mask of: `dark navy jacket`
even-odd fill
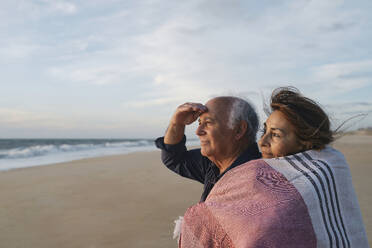
[[[201,197],[201,202],[205,201],[206,198],[216,182],[229,170],[248,161],[261,158],[261,154],[258,149],[257,143],[250,145],[221,175],[218,167],[211,161],[208,158],[201,155],[200,149],[187,150],[185,145],[186,141],[185,135],[180,143],[172,145],[164,144],[164,137],[157,138],[155,142],[156,146],[162,150],[161,157],[162,161],[169,169],[182,176],[188,178],[198,181],[204,185],[204,191]]]

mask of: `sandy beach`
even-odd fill
[[[203,185],[180,177],[167,169],[160,162],[160,151],[153,151],[81,160],[65,163],[0,172],[0,247],[8,248],[19,247],[43,248],[58,247],[80,248],[117,247],[177,247],[176,241],[172,239],[173,221],[185,212],[187,207],[199,201]],[[372,151],[372,136],[364,135],[346,135],[332,145],[343,152],[350,165],[355,189],[356,190],[368,236],[372,237],[372,209],[368,209],[372,202],[369,185],[372,168],[371,160],[368,156]]]

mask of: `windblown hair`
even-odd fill
[[[246,135],[247,139],[252,142],[252,143],[256,141],[256,135],[258,130],[259,122],[258,116],[253,106],[247,101],[237,97],[230,97],[232,102],[228,124],[229,127],[232,128],[239,122],[243,120],[247,123],[248,127]]]
[[[309,145],[308,149],[315,149],[319,150],[323,148],[334,140],[334,134],[330,127],[330,121],[327,114],[324,111],[316,102],[304,96],[294,87],[281,87],[274,90],[271,97],[271,104],[270,102],[271,111],[280,111],[285,117],[295,128],[295,133],[299,139]]]

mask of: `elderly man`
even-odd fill
[[[162,150],[162,161],[168,168],[180,175],[201,182],[204,186],[204,191],[201,197],[201,202],[205,201],[214,184],[229,170],[250,160],[256,159],[261,157],[256,141],[256,135],[258,127],[258,118],[256,112],[250,104],[242,99],[235,97],[217,97],[210,100],[204,105],[197,103],[186,103],[178,107],[172,117],[168,128],[164,137],[158,138],[155,142],[157,147]],[[190,124],[199,119],[199,126],[196,132],[200,140],[201,149],[195,149],[187,151],[185,144],[186,138],[184,135],[185,126]]]

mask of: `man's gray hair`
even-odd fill
[[[256,140],[256,136],[258,129],[259,121],[258,116],[253,106],[247,101],[243,99],[236,97],[231,97],[232,101],[231,107],[230,110],[230,114],[228,122],[228,127],[232,128],[241,121],[246,121],[246,122],[248,126],[246,135],[249,140],[250,141],[255,142]]]

